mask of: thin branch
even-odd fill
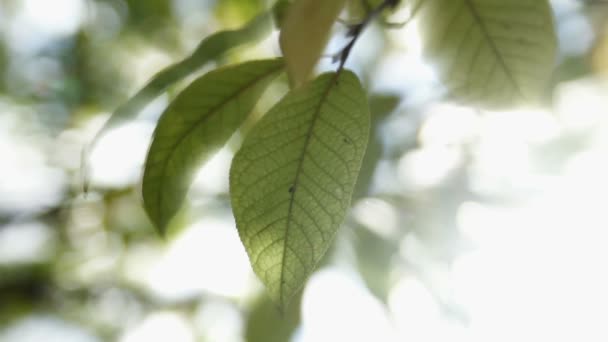
[[[386,9],[395,9],[399,4],[401,0],[384,0],[381,4],[374,8],[369,10],[364,18],[358,23],[349,25],[346,36],[351,38],[349,42],[338,52],[332,56],[332,62],[339,62],[339,66],[337,71],[338,75],[343,69],[352,49],[359,38],[362,34],[366,27]]]
[[[418,1],[417,1],[410,13],[408,18],[405,20],[401,22],[382,22],[381,24],[386,27],[389,28],[400,29],[408,25],[415,17],[425,2],[424,0],[420,0]]]

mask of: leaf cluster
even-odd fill
[[[267,87],[283,72],[287,72],[292,89],[269,110],[251,129],[234,158],[230,172],[230,195],[239,235],[250,258],[253,269],[266,286],[271,298],[282,307],[297,293],[326,252],[348,211],[370,135],[370,113],[365,91],[357,76],[343,67],[357,39],[368,25],[381,14],[402,5],[408,7],[420,29],[426,56],[436,67],[450,99],[481,108],[502,108],[537,101],[552,71],[556,52],[555,30],[548,0],[410,0],[402,4],[393,0],[377,1],[365,9],[364,16],[347,29],[349,43],[334,56],[339,65],[336,71],[314,76],[314,69],[325,48],[335,23],[346,4],[345,0],[297,0],[277,2],[273,13],[263,13],[239,30],[219,32],[205,39],[189,58],[158,73],[140,92],[119,108],[107,127],[134,114],[148,101],[202,66],[235,47],[262,39],[271,31],[271,17],[279,18],[281,58],[252,61],[217,68],[196,79],[173,100],[159,120],[147,158],[143,180],[143,196],[145,209],[160,233],[165,234],[169,224],[183,203],[195,171],[229,140],[247,119]]]

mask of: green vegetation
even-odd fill
[[[535,317],[560,332],[562,319],[592,321],[573,306],[556,319],[550,315],[556,297],[579,296],[562,277],[572,277],[577,284],[605,284],[590,276],[608,256],[591,228],[608,222],[600,205],[603,201],[608,120],[603,112],[608,64],[608,5],[595,1],[496,0],[7,0],[0,3],[0,194],[0,342],[27,341],[45,336],[50,340],[142,342],[153,340],[267,342],[443,340],[461,330],[472,334],[453,337],[463,341],[496,340],[489,332],[516,331]],[[48,327],[77,332],[86,337],[54,336]],[[529,335],[542,340],[555,340],[540,333]],[[527,340],[527,336],[507,335],[509,340]]]
[[[342,69],[356,41],[369,23],[385,10],[397,7],[398,1],[386,0],[369,10],[362,21],[353,23],[347,33],[352,41],[334,57],[339,63],[337,73],[320,76],[311,83],[306,84],[325,47],[332,26],[344,6],[345,1],[295,0],[286,11],[281,29],[280,42],[291,84],[297,89],[288,94],[253,128],[234,161],[231,173],[231,196],[238,229],[255,271],[267,287],[272,298],[283,308],[300,288],[324,255],[346,215],[368,141],[370,119],[365,94],[355,75]],[[420,15],[424,47],[431,61],[436,63],[451,97],[460,102],[485,108],[506,107],[537,100],[551,75],[556,53],[556,39],[548,0],[518,1],[429,0],[411,2],[413,16]],[[237,67],[213,71],[196,81],[176,98],[160,119],[146,163],[143,185],[144,200],[148,214],[163,234],[169,221],[180,208],[191,182],[193,172],[239,128],[278,69],[279,62],[244,63]]]

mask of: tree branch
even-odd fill
[[[351,38],[350,40],[342,49],[332,56],[332,62],[340,62],[337,72],[339,74],[343,68],[350,54],[350,53],[356,42],[362,34],[366,27],[386,9],[395,9],[399,4],[401,0],[384,0],[381,4],[374,8],[369,10],[361,22],[354,24],[348,26],[348,30],[346,36]]]

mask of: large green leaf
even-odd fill
[[[221,68],[210,72],[195,81],[177,96],[160,118],[147,158],[143,180],[143,194],[144,204],[149,216],[163,234],[169,220],[173,217],[180,207],[190,184],[192,173],[214,152],[223,145],[243,122],[268,84],[284,67],[281,59],[248,62],[238,65]]]
[[[439,69],[440,75],[454,100],[489,108],[498,108],[526,102],[535,102],[549,79],[555,62],[556,50],[556,38],[549,0],[417,0],[422,2],[418,20],[420,24],[426,53]]]
[[[299,86],[308,80],[326,45],[332,27],[338,15],[344,6],[346,0],[295,0],[289,7],[282,25],[280,40],[281,49],[285,58],[288,75],[293,86]]]
[[[327,250],[349,207],[351,198],[368,140],[370,125],[369,111],[366,95],[357,77],[351,71],[343,71],[338,76],[334,73],[324,74],[312,82],[290,92],[252,129],[233,161],[230,174],[230,186],[233,209],[241,239],[248,253],[254,270],[267,287],[270,295],[281,307],[285,307],[289,300],[300,288]]]

